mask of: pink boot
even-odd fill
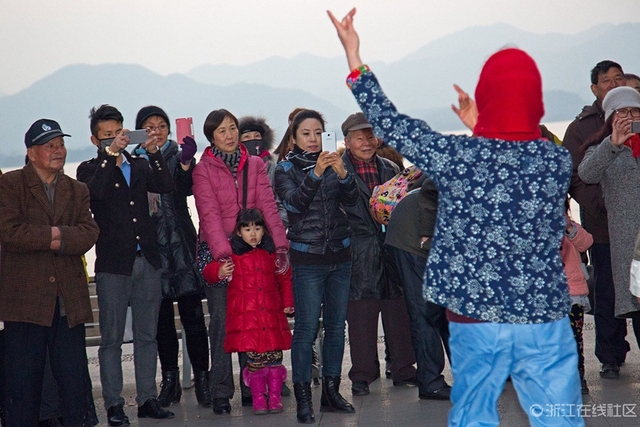
[[[287,371],[285,367],[281,365],[276,365],[274,366],[269,366],[268,383],[268,409],[269,413],[278,413],[283,411],[281,396],[282,386],[287,376]]]
[[[249,372],[248,368],[243,369],[243,376],[245,384],[250,388],[252,396],[254,414],[259,415],[263,415],[269,412],[266,398],[267,388],[267,377],[269,373],[269,369],[265,367],[254,372]]]

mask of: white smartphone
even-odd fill
[[[142,130],[138,130],[130,131],[125,133],[125,136],[129,137],[130,141],[129,144],[131,144],[136,145],[145,143],[149,138],[146,129],[140,129]]]
[[[331,152],[329,153],[337,152],[337,144],[336,133],[334,132],[323,132],[322,135],[322,150],[324,151]]]

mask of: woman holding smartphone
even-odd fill
[[[608,219],[608,226],[611,244],[611,263],[615,289],[615,316],[619,318],[632,318],[636,338],[640,338],[640,302],[629,292],[630,278],[630,268],[633,256],[636,235],[640,227],[640,174],[639,164],[640,158],[640,136],[631,131],[631,122],[640,120],[640,94],[632,87],[622,86],[610,90],[605,97],[602,104],[605,114],[605,125],[592,141],[586,144],[584,158],[578,168],[579,177],[587,184],[601,183]],[[604,378],[617,378],[619,374],[619,364],[604,364],[600,375]]]
[[[172,173],[175,190],[168,194],[159,194],[149,193],[149,210],[158,234],[158,242],[162,263],[162,286],[163,298],[159,312],[157,333],[158,351],[162,373],[161,390],[157,400],[163,408],[181,400],[182,390],[180,382],[178,360],[179,345],[175,326],[173,301],[177,301],[182,326],[187,339],[187,349],[193,368],[195,383],[195,392],[198,403],[203,406],[211,406],[211,400],[208,381],[209,358],[206,328],[201,301],[204,293],[202,279],[197,269],[195,253],[197,236],[187,205],[187,197],[192,195],[192,175],[195,165],[194,156],[197,150],[196,142],[191,138],[185,138],[181,145],[169,138],[171,132],[170,121],[164,110],[154,105],[141,108],[136,117],[136,129],[144,129],[154,131],[158,134],[157,145]],[[132,154],[146,157],[146,150],[139,145],[132,150]]]
[[[324,333],[321,411],[351,413],[355,412],[354,407],[340,395],[339,389],[345,338],[345,324],[351,274],[350,230],[347,217],[342,208],[343,205],[354,205],[358,199],[359,193],[354,176],[346,171],[341,158],[334,152],[323,151],[321,135],[324,130],[325,122],[321,114],[313,110],[302,110],[295,115],[289,129],[293,145],[292,149],[276,167],[275,178],[276,193],[287,210],[289,220],[288,237],[291,248],[290,254],[293,271],[293,284],[295,307],[295,326],[292,345],[292,372],[297,408],[297,418],[300,423],[315,423],[311,399],[310,381],[312,361],[312,350],[322,306]]]
[[[211,112],[206,118],[203,129],[210,146],[206,148],[193,173],[193,192],[200,221],[200,240],[208,244],[212,258],[217,261],[230,257],[232,253],[231,245],[229,239],[235,232],[236,217],[243,207],[260,209],[265,218],[267,228],[275,243],[277,262],[281,273],[289,268],[288,253],[289,246],[282,221],[279,215],[274,196],[263,160],[259,157],[249,155],[246,148],[239,141],[238,119],[230,112],[221,108]],[[210,317],[209,334],[212,366],[209,379],[212,395],[213,412],[217,414],[229,414],[231,409],[229,400],[233,397],[234,389],[231,355],[224,352],[225,324],[227,305],[227,286],[212,286],[205,289]]]

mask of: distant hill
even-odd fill
[[[457,99],[451,84],[457,83],[468,91],[473,91],[482,65],[492,53],[505,46],[517,46],[529,52],[537,62],[543,78],[545,92],[560,91],[576,94],[583,104],[592,102],[589,75],[594,65],[605,58],[617,61],[629,72],[640,73],[640,55],[626,43],[618,43],[617,40],[640,40],[640,24],[604,24],[574,35],[556,33],[538,34],[527,32],[505,24],[471,27],[433,41],[402,59],[390,64],[369,63],[379,77],[386,92],[399,108],[405,111],[423,109],[445,109]],[[355,108],[355,104],[344,84],[347,73],[346,61],[343,57],[323,58],[303,53],[290,59],[275,57],[244,66],[216,65],[200,65],[186,74],[197,81],[219,84],[246,82],[266,84],[275,87],[301,89],[344,108]],[[580,111],[566,110],[561,119],[573,118]],[[547,111],[558,111],[556,106],[548,106]]]
[[[239,117],[248,114],[260,114],[265,116],[279,137],[285,130],[289,112],[300,105],[316,109],[324,113],[332,130],[337,131],[350,110],[343,110],[326,101],[296,89],[278,89],[258,84],[236,84],[224,86],[216,86],[197,82],[182,75],[161,76],[137,65],[117,64],[105,64],[97,66],[75,65],[68,66],[41,80],[19,93],[0,98],[0,127],[4,143],[0,147],[0,166],[15,166],[15,159],[24,159],[24,134],[32,122],[44,116],[59,121],[64,131],[73,136],[65,141],[70,151],[69,160],[79,160],[73,150],[90,149],[92,157],[95,150],[91,147],[88,115],[91,108],[106,103],[116,106],[124,115],[125,127],[134,129],[136,112],[143,106],[153,104],[163,107],[171,119],[188,116],[193,117],[196,139],[203,145],[206,141],[202,133],[203,122],[209,112],[215,109],[226,108]]]
[[[344,57],[326,58],[302,53],[290,59],[274,57],[244,66],[218,65],[201,65],[182,75],[161,76],[140,66],[127,64],[70,65],[42,79],[17,94],[0,96],[0,126],[3,142],[0,146],[0,166],[21,164],[24,154],[23,136],[29,125],[38,118],[47,117],[58,120],[65,131],[74,136],[67,141],[70,161],[84,159],[94,154],[89,140],[88,113],[91,107],[109,103],[119,108],[125,116],[125,127],[133,128],[136,113],[140,107],[150,104],[162,106],[171,118],[192,116],[200,145],[205,143],[201,130],[204,119],[212,109],[227,108],[238,116],[249,114],[264,114],[280,138],[285,129],[287,116],[292,109],[299,106],[316,109],[324,113],[330,130],[338,131],[344,118],[358,108],[344,83],[348,70]],[[621,63],[625,71],[640,74],[640,57],[629,41],[640,40],[640,24],[601,25],[575,35],[568,35],[551,32],[543,35],[526,32],[504,24],[469,28],[435,40],[394,63],[370,63],[388,94],[401,111],[426,119],[433,128],[440,130],[460,129],[461,125],[449,107],[457,98],[451,84],[457,83],[472,94],[482,65],[491,53],[509,44],[524,48],[536,59],[543,77],[546,114],[543,122],[571,120],[585,104],[592,102],[589,77],[590,70],[599,60],[610,59]]]

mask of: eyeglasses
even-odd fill
[[[145,128],[150,131],[157,131],[164,132],[168,129],[168,125],[164,124],[160,125],[156,127],[148,126]]]
[[[615,113],[621,118],[625,118],[629,116],[629,115],[633,118],[640,118],[640,109],[638,108],[634,108],[630,109],[623,109],[615,110]]]

